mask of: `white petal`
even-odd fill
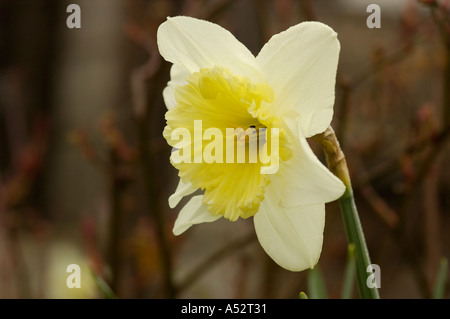
[[[276,97],[273,106],[273,111],[280,117],[290,111],[295,111],[300,119],[304,136],[308,137],[324,131],[329,125],[332,119],[335,90],[336,75],[340,46],[337,35],[330,27],[318,22],[304,22],[274,36],[264,46],[258,55],[257,60],[269,84],[274,90]]]
[[[197,190],[193,187],[191,183],[185,183],[180,179],[179,183],[175,192],[168,198],[170,208],[172,208],[176,207],[183,197],[191,194]]]
[[[195,72],[202,68],[210,68],[216,66],[221,66],[227,68],[232,72],[236,74],[250,76],[253,80],[261,76],[256,60],[252,53],[227,30],[216,24],[207,21],[185,16],[177,16],[179,17],[168,18],[166,22],[162,23],[158,29],[157,40],[159,50],[164,59],[180,66],[190,73]]]
[[[208,211],[206,206],[202,204],[203,195],[199,195],[191,198],[191,200],[183,207],[178,216],[175,222],[173,230],[174,235],[178,236],[184,232],[192,226],[192,225],[207,222],[212,222],[220,218],[222,216],[212,216]]]
[[[269,183],[269,188],[274,187],[281,188],[279,199],[279,205],[286,208],[295,207],[301,205],[312,205],[334,201],[342,196],[345,190],[345,187],[341,180],[331,173],[328,168],[324,166],[311,149],[305,138],[301,137],[293,143],[293,154],[292,158],[285,162],[281,162],[278,174],[271,177],[271,181],[272,187]]]
[[[325,223],[325,205],[321,204],[287,209],[279,207],[268,195],[261,204],[260,209],[254,217],[255,230],[259,241],[261,245],[268,255],[278,264],[284,268],[293,271],[299,271],[314,267],[318,260],[322,249],[324,225]]]
[[[189,74],[188,72],[179,66],[174,64],[171,68],[170,73],[170,80],[166,87],[163,91],[163,95],[164,101],[168,110],[169,110],[176,106],[176,103],[174,91],[176,86],[187,84],[186,78]]]

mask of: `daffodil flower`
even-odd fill
[[[157,41],[160,53],[164,59],[172,63],[171,78],[163,92],[164,101],[168,109],[166,116],[167,125],[163,134],[169,145],[174,147],[170,162],[179,170],[180,181],[175,193],[168,198],[170,207],[175,207],[182,198],[198,190],[181,210],[173,228],[174,235],[179,235],[195,224],[211,222],[223,217],[233,222],[240,218],[253,218],[257,238],[265,251],[279,265],[291,271],[298,271],[313,267],[318,261],[322,248],[325,217],[325,203],[338,199],[345,190],[343,183],[320,162],[311,149],[306,139],[325,130],[332,120],[336,74],[340,45],[336,34],[330,27],[318,22],[303,22],[273,36],[263,47],[256,57],[227,30],[211,22],[181,16],[167,19],[158,29]],[[278,163],[275,169],[259,158],[254,162],[232,163],[221,160],[225,158],[217,147],[230,138],[226,128],[265,129],[265,132],[254,135],[272,155],[276,153]],[[192,140],[187,141],[175,133],[178,128],[187,129]],[[213,156],[213,160],[197,161],[192,159],[205,152]],[[219,133],[223,133],[224,142],[214,144],[218,157],[207,142],[222,138]],[[276,134],[277,150],[271,142],[271,134]],[[216,134],[205,136],[208,128],[214,128]],[[245,156],[250,159],[252,150],[247,149]],[[201,121],[201,129],[195,128],[196,121]],[[196,143],[200,137],[204,143]]]

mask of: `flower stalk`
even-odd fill
[[[323,133],[315,135],[313,139],[321,144],[324,150],[328,167],[332,173],[342,180],[346,188],[345,192],[338,201],[342,215],[348,243],[354,245],[355,252],[356,274],[358,290],[361,298],[366,299],[380,299],[377,287],[369,288],[366,282],[368,275],[367,268],[371,263],[369,254],[354,198],[350,176],[344,154],[341,149],[333,129],[329,126]]]

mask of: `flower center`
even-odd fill
[[[277,172],[279,160],[286,160],[290,155],[285,131],[281,128],[279,119],[272,115],[268,106],[274,101],[273,89],[267,83],[253,83],[250,79],[232,74],[229,70],[220,66],[201,70],[188,76],[186,85],[178,86],[175,91],[176,106],[166,113],[167,126],[164,131],[164,136],[170,145],[175,148],[171,157],[171,162],[179,171],[179,175],[185,183],[191,182],[194,187],[204,190],[203,202],[212,215],[221,215],[233,221],[241,217],[246,218],[252,216],[257,212],[264,195],[265,187],[270,181],[268,175]]]

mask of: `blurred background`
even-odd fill
[[[252,220],[223,221],[195,226],[178,238],[172,235],[173,223],[184,201],[175,209],[170,209],[167,200],[178,184],[177,172],[169,163],[170,148],[162,137],[165,108],[161,93],[169,78],[170,65],[161,59],[156,46],[156,29],[168,16],[187,15],[213,21],[228,29],[255,54],[272,35],[302,21],[317,20],[328,24],[338,33],[341,49],[336,89],[335,115],[332,123],[347,157],[360,216],[372,261],[381,267],[381,298],[428,298],[432,295],[441,259],[450,257],[450,155],[448,142],[450,114],[450,0],[432,0],[239,0],[0,0],[0,298],[231,298],[296,298],[301,290],[308,293],[309,271],[291,273],[277,266],[264,252],[256,240]],[[337,202],[327,205],[323,252],[318,265],[330,299],[340,297],[347,256],[347,242]],[[81,29],[68,29],[66,8],[73,2],[81,7]],[[373,2],[381,7],[381,28],[368,29],[366,7]],[[66,283],[70,263],[81,266],[81,288],[68,289]],[[323,159],[320,147],[311,142],[316,154]],[[355,286],[352,297],[359,297]],[[448,286],[443,296],[450,297]]]

